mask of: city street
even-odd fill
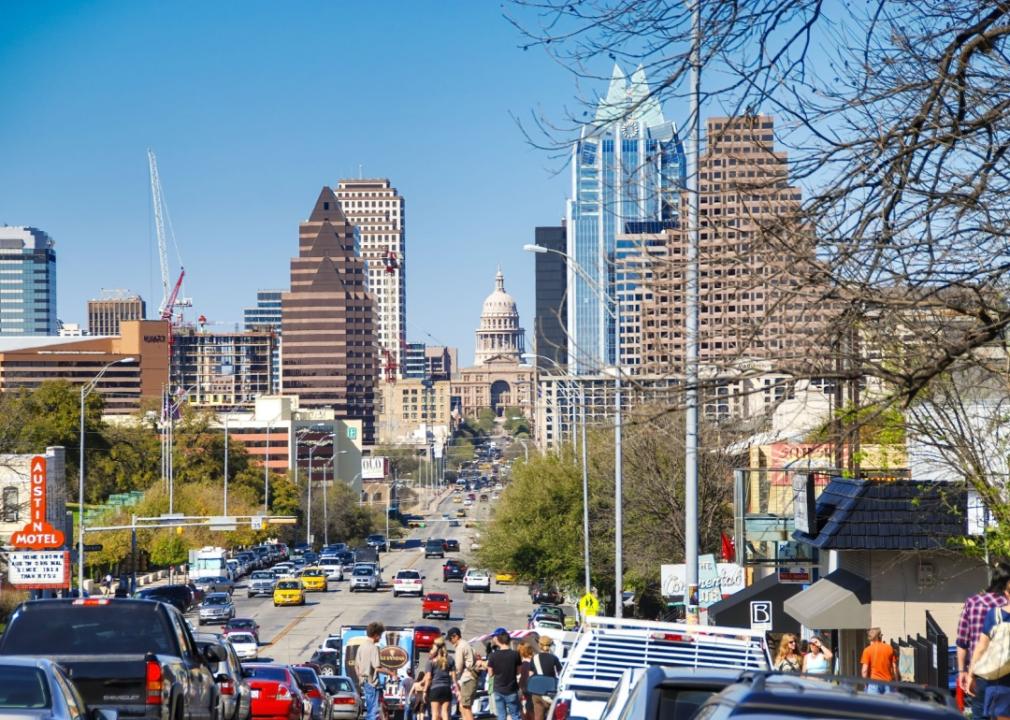
[[[245,582],[240,580],[234,595],[237,617],[252,617],[260,624],[261,658],[269,658],[285,663],[306,661],[328,633],[337,633],[341,625],[361,625],[377,619],[389,626],[421,624],[438,626],[444,631],[453,626],[460,626],[466,639],[485,633],[499,626],[515,629],[525,627],[527,615],[531,608],[525,586],[493,586],[490,594],[464,594],[460,581],[442,582],[442,560],[438,558],[425,559],[421,543],[415,542],[419,546],[401,550],[394,550],[380,555],[384,585],[377,593],[359,592],[350,594],[347,581],[329,583],[329,592],[307,593],[304,607],[274,607],[269,597],[246,598]],[[446,591],[453,600],[452,619],[420,619],[421,600],[412,596],[392,598],[391,581],[396,572],[405,568],[419,569],[425,577],[425,591]],[[408,539],[418,542],[432,536],[452,537],[460,540],[461,552],[446,555],[470,561],[469,545],[477,528],[451,528],[440,518],[443,512],[454,512],[459,506],[446,497],[428,516],[427,527],[412,530]],[[477,503],[470,510],[471,519],[487,519],[491,503]],[[205,626],[197,629],[204,632],[217,632],[219,626]],[[189,617],[195,626],[195,617],[192,613]]]

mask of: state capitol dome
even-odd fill
[[[476,334],[475,365],[482,365],[491,360],[521,363],[524,350],[524,331],[519,325],[519,315],[514,298],[505,291],[503,274],[499,268],[496,275],[494,291],[486,298],[483,304],[479,328]]]

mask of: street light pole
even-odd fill
[[[79,461],[79,484],[78,503],[79,507],[78,522],[78,587],[79,597],[83,597],[83,590],[85,559],[85,460],[85,443],[86,439],[85,424],[85,401],[87,397],[96,387],[98,382],[113,365],[135,361],[132,356],[115,360],[102,367],[95,377],[81,387],[80,394]]]
[[[584,385],[580,382],[580,417],[581,423],[583,506],[584,560],[585,588],[585,594],[591,593],[590,570],[590,560],[589,511],[588,504],[589,500],[588,469],[586,435],[585,398]]]
[[[223,483],[224,487],[223,508],[223,515],[227,516],[228,512],[228,494],[229,472],[229,437],[228,416],[225,414],[224,423],[224,474]]]

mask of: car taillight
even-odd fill
[[[234,685],[230,682],[223,682],[219,684],[220,692],[223,695],[227,695],[229,696],[234,694]]]
[[[102,606],[106,605],[111,601],[107,598],[84,598],[74,600],[72,604],[76,606]]]
[[[355,704],[355,698],[351,697],[337,697],[333,698],[333,705],[351,705]]]
[[[314,687],[309,687],[306,693],[307,696],[314,699],[321,699],[322,695],[318,689]]]
[[[151,705],[157,705],[162,703],[162,687],[163,675],[160,663],[154,660],[147,660],[145,672],[146,704]]]
[[[552,720],[567,720],[570,713],[570,700],[565,699],[563,700],[557,700],[555,704]]]
[[[286,685],[280,684],[277,689],[276,698],[279,699],[288,699],[291,695],[290,689]]]

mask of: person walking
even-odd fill
[[[882,641],[882,629],[875,627],[868,631],[868,645],[863,651],[861,657],[861,667],[862,677],[871,680],[890,682],[898,680],[899,676],[897,672],[897,658],[891,645]],[[866,691],[872,694],[885,694],[890,691],[886,685],[871,682],[867,684]]]
[[[380,675],[391,675],[389,670],[381,666],[379,654],[378,643],[385,631],[384,625],[380,622],[370,622],[366,628],[366,639],[359,644],[355,657],[355,668],[357,675],[360,689],[364,698],[365,710],[364,720],[377,720],[380,716],[380,698],[379,691]]]
[[[522,720],[520,711],[519,702],[518,674],[521,663],[519,654],[511,648],[511,638],[507,631],[503,630],[494,637],[496,648],[487,658],[488,674],[492,683],[494,704],[497,720],[506,720],[507,716],[515,720]]]
[[[973,691],[968,687],[968,667],[981,632],[986,615],[992,608],[1005,606],[1008,601],[1003,591],[1010,579],[1010,565],[1000,563],[994,568],[990,582],[984,590],[972,595],[965,600],[959,620],[956,638],[956,658],[958,674],[958,685],[965,694],[970,704],[973,718],[984,718],[985,691],[988,681],[980,677],[975,678]]]
[[[412,720],[412,708],[409,699],[410,694],[414,684],[414,679],[409,667],[401,679],[401,691],[403,699],[403,720]]]
[[[421,670],[417,674],[412,685],[407,701],[409,703],[414,720],[426,720],[428,711],[425,690],[425,680],[427,676],[425,671]]]
[[[532,662],[533,675],[542,675],[557,678],[561,672],[561,662],[553,652],[554,640],[548,636],[543,635],[538,638],[539,653],[534,656]],[[534,720],[545,720],[551,703],[551,697],[539,695],[531,695]]]
[[[773,665],[774,669],[783,672],[800,672],[803,664],[803,658],[798,649],[798,640],[796,635],[791,633],[785,633],[780,640],[775,660]]]
[[[430,710],[430,720],[449,720],[449,710],[452,699],[452,677],[444,637],[437,637],[429,657],[426,669],[425,689]]]
[[[473,720],[472,706],[477,688],[477,661],[472,646],[467,642],[462,640],[461,631],[457,626],[449,629],[447,636],[448,642],[454,647],[454,657],[453,680],[457,695],[459,711],[462,720]]]
[[[530,675],[533,674],[532,664],[532,660],[535,654],[533,646],[527,642],[523,642],[518,646],[518,650],[521,662],[519,672],[520,710],[524,720],[533,720],[533,712],[532,699],[527,690],[527,681]]]
[[[822,642],[820,638],[815,636],[809,640],[808,647],[808,651],[803,657],[802,672],[808,674],[826,674],[830,672],[831,662],[833,658],[833,653]]]
[[[975,673],[976,665],[990,647],[994,639],[994,629],[1002,623],[1010,623],[1010,614],[1006,604],[991,608],[986,612],[980,633],[976,641],[967,674],[967,683],[968,691],[976,695],[983,694],[983,704],[982,717],[992,720],[1010,720],[1010,673],[1001,677],[990,679],[982,685],[985,691],[980,693],[980,678]],[[1004,584],[1002,593],[1005,599],[1010,600],[1010,578]]]
[[[109,595],[111,593],[113,578],[111,574],[107,573],[102,582],[102,595],[105,596]]]

